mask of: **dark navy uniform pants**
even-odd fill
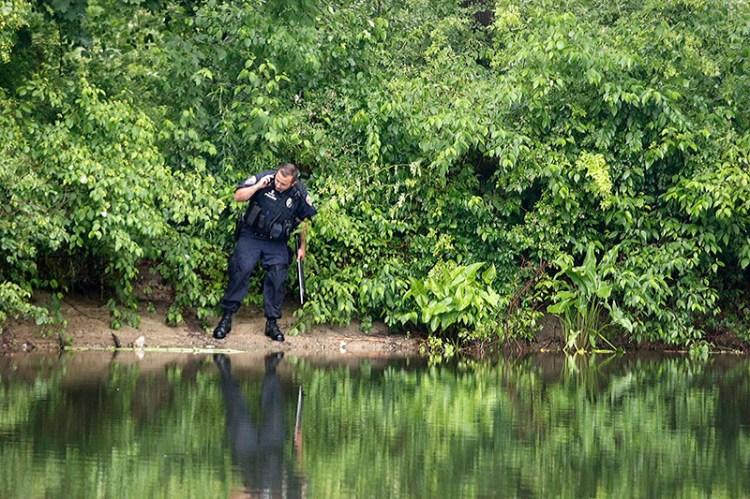
[[[282,308],[285,292],[285,283],[287,276],[290,256],[286,241],[271,241],[255,236],[245,227],[241,231],[233,254],[229,263],[229,281],[220,305],[223,311],[233,313],[238,310],[243,300],[248,295],[248,282],[259,261],[267,272],[264,282],[264,313],[267,318],[277,319],[281,317]]]

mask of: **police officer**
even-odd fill
[[[250,201],[239,232],[237,243],[229,265],[229,282],[220,304],[223,314],[213,333],[213,338],[222,339],[231,331],[232,317],[248,293],[248,282],[259,260],[267,273],[264,282],[264,314],[266,318],[265,335],[276,341],[284,341],[284,336],[276,322],[281,316],[290,256],[287,244],[291,234],[303,220],[312,218],[317,212],[302,182],[298,180],[298,171],[295,165],[283,162],[276,170],[268,170],[252,176],[237,186],[233,199],[239,202]],[[305,257],[307,224],[301,230],[297,258],[301,260]]]

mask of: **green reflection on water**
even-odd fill
[[[12,366],[3,370],[2,401],[0,405],[0,496],[32,498],[41,497],[208,497],[226,494],[226,487],[211,475],[215,472],[205,465],[207,456],[219,460],[223,454],[221,439],[210,439],[195,430],[206,426],[211,414],[220,416],[223,412],[217,397],[218,390],[211,373],[199,371],[186,364],[187,375],[177,383],[171,383],[168,375],[172,365],[161,375],[141,376],[137,363],[125,366],[113,361],[105,377],[96,372],[90,377],[73,375],[73,381],[66,381],[70,372],[81,366],[67,364],[64,359],[48,379],[42,372],[33,380],[34,371],[26,366],[21,376],[14,376]],[[29,389],[29,383],[45,386],[45,395],[25,403],[24,392]]]
[[[261,357],[231,356],[231,368],[223,379],[211,357],[191,356],[152,362],[75,356],[56,360],[0,359],[0,497],[227,497],[262,483],[261,473],[279,472],[272,492],[320,497],[736,497],[750,494],[750,362],[721,356],[701,365],[685,358],[628,358],[578,360],[547,356],[474,365],[427,366],[417,362],[366,361],[326,366],[302,359],[285,358],[272,381]],[[250,435],[284,434],[272,459],[263,445],[241,446],[236,425],[244,424]],[[277,396],[279,428],[270,431],[269,414],[275,414],[271,398]],[[305,393],[301,407],[298,398],[300,386]]]

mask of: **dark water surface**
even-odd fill
[[[429,366],[420,360],[326,362],[294,358],[266,358],[249,354],[225,356],[147,353],[141,360],[131,352],[112,353],[84,352],[60,356],[0,357],[0,498],[77,497],[148,498],[287,497],[750,497],[750,362],[744,358],[720,356],[701,363],[682,357],[630,357],[579,359],[545,356],[491,363]]]

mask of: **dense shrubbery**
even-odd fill
[[[64,294],[84,285],[105,288],[116,306],[131,311],[136,305],[133,289],[141,263],[148,262],[176,289],[170,320],[179,321],[185,309],[195,307],[203,317],[216,306],[221,293],[236,207],[228,202],[234,184],[249,173],[288,159],[299,164],[320,211],[310,235],[308,302],[299,313],[302,329],[311,323],[382,319],[394,327],[425,329],[437,338],[491,339],[529,333],[544,304],[572,286],[565,274],[594,247],[599,260],[608,254],[606,310],[632,339],[687,344],[702,339],[723,308],[733,307],[735,325],[747,320],[737,300],[747,288],[750,259],[750,44],[750,12],[745,1],[682,0],[605,3],[537,0],[457,3],[410,0],[382,2],[249,1],[11,1],[0,2],[0,178],[2,182],[0,254],[4,260],[2,314],[30,313],[28,293],[43,288]]]

